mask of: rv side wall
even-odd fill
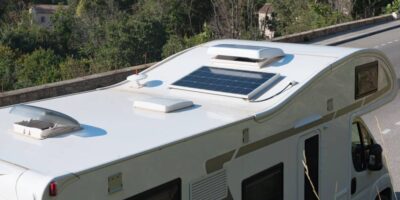
[[[282,184],[283,199],[303,199],[307,192],[304,185],[308,178],[304,175],[303,152],[307,147],[306,140],[317,135],[318,140],[314,140],[313,146],[318,145],[319,149],[318,155],[310,155],[318,158],[317,163],[313,165],[313,172],[316,168],[318,173],[311,176],[319,178],[318,183],[315,187],[320,199],[351,199],[350,182],[352,164],[351,159],[351,120],[354,113],[370,111],[381,105],[390,101],[389,94],[393,92],[393,71],[385,66],[386,60],[380,56],[374,57],[369,54],[360,54],[346,60],[313,82],[278,112],[261,122],[250,119],[171,145],[113,164],[78,174],[79,180],[60,189],[57,199],[62,200],[78,199],[115,200],[121,200],[128,199],[140,193],[172,181],[179,181],[181,188],[181,199],[200,199],[205,194],[219,195],[227,198],[242,199],[247,187],[259,176],[270,173],[275,173],[274,180]],[[355,67],[375,60],[379,60],[379,82],[377,91],[361,98],[355,99]],[[309,118],[314,120],[307,124],[297,127],[298,122]],[[381,176],[387,173],[385,168],[377,177]]]

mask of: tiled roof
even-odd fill
[[[59,5],[43,4],[35,4],[37,5],[33,5],[31,9],[33,10],[34,9],[37,13],[46,14],[54,14],[59,8],[63,9],[67,9],[69,7],[65,5]]]
[[[271,13],[273,12],[273,8],[271,3],[265,3],[263,7],[259,9],[258,13]]]

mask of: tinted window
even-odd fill
[[[358,99],[368,95],[377,91],[378,89],[378,61],[373,62],[358,66],[355,69],[355,99]]]
[[[149,190],[129,198],[125,199],[126,200],[181,200],[181,179],[176,179],[174,180],[169,182],[161,185]]]
[[[305,168],[304,185],[304,199],[307,200],[316,200],[318,199],[319,183],[319,135],[316,135],[312,137],[307,139],[306,139],[304,144],[305,162],[307,167],[307,171]]]
[[[361,171],[366,170],[367,166],[367,160],[369,152],[368,151],[368,147],[372,144],[372,140],[366,128],[360,123],[357,122],[352,124],[352,155],[353,165],[356,171],[360,172]]]
[[[246,179],[242,182],[242,199],[245,200],[283,200],[283,162],[277,165],[259,173],[250,177]]]

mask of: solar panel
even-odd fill
[[[239,70],[218,68],[203,66],[196,70],[179,80],[173,83],[170,87],[173,88],[203,92],[236,97],[249,99],[253,96],[258,92],[270,84],[279,77],[279,74],[260,72],[247,71]]]

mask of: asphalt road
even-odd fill
[[[393,182],[395,191],[399,200],[400,200],[400,91],[395,100],[381,108],[364,116],[363,117],[377,140],[383,145]],[[384,52],[395,67],[397,76],[400,77],[400,28],[399,28],[349,42],[339,46],[343,46],[365,48],[375,48]],[[398,83],[400,83],[400,79],[398,78]],[[380,132],[378,126],[378,122],[380,127]]]

